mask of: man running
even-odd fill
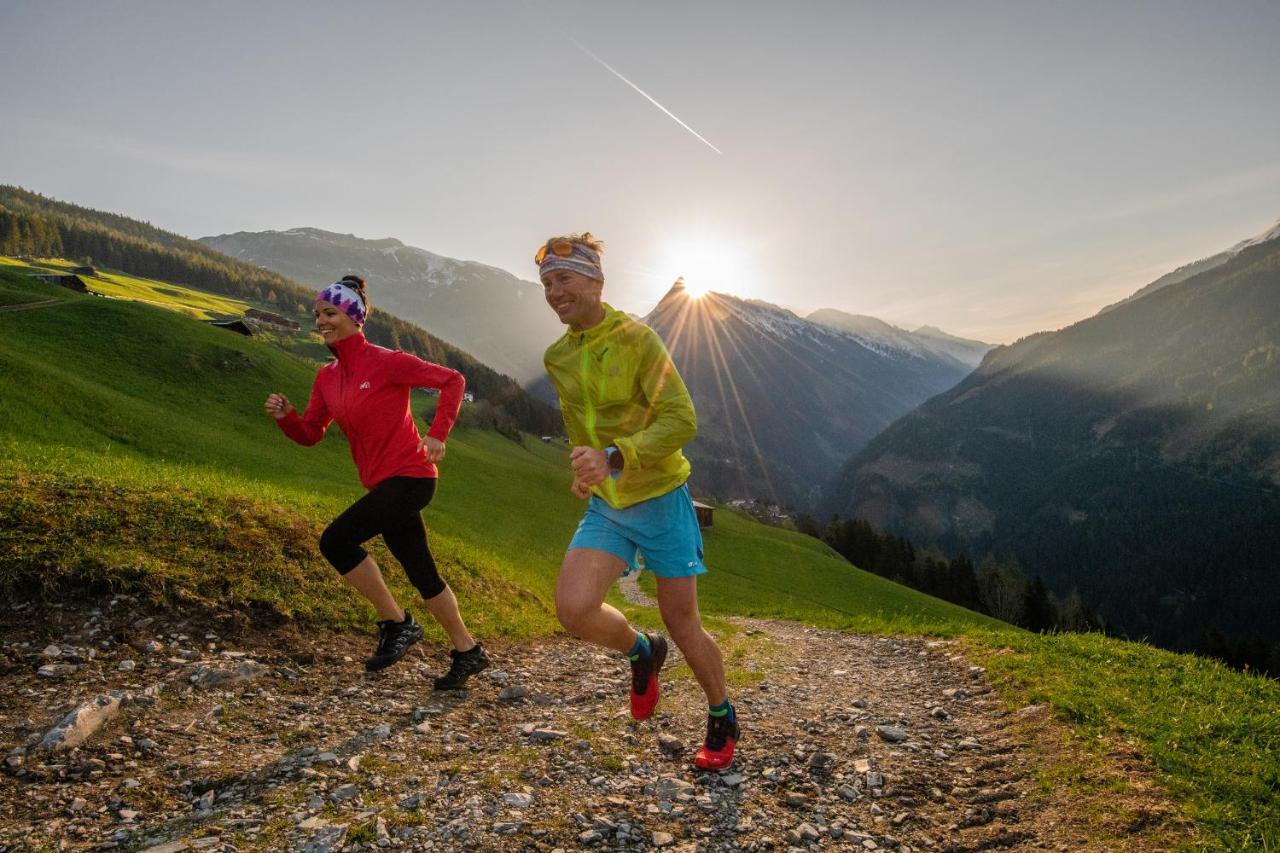
[[[637,553],[644,555],[644,567],[655,574],[660,615],[708,698],[707,739],[695,757],[696,767],[716,771],[731,766],[739,731],[734,708],[728,698],[721,652],[701,623],[697,600],[697,575],[705,572],[702,538],[687,484],[691,466],[680,449],[696,436],[696,417],[690,396],[657,333],[603,302],[602,244],[588,232],[549,239],[535,254],[546,301],[569,330],[546,350],[544,364],[557,391],[572,448],[573,492],[590,501],[563,560],[556,588],[557,616],[565,628],[586,640],[627,654],[632,667],[631,715],[639,721],[652,716],[660,694],[658,675],[668,651],[665,637],[635,631],[620,612],[603,601],[614,580],[637,568]]]

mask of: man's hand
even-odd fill
[[[429,435],[421,438],[418,447],[419,453],[425,450],[426,456],[427,463],[435,463],[441,461],[445,455],[445,444]]]
[[[597,485],[605,481],[611,475],[606,451],[584,446],[574,447],[571,453],[571,464],[576,480],[588,487]]]
[[[590,497],[591,493],[590,487],[584,484],[581,480],[575,479],[571,487],[571,492],[580,499],[586,499]]]
[[[283,394],[273,393],[267,397],[264,405],[266,412],[278,420],[283,418],[296,411],[294,407]]]

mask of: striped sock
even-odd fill
[[[635,643],[628,655],[630,661],[636,662],[642,657],[649,657],[652,651],[649,639],[646,634],[637,631],[637,638]]]

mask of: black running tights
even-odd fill
[[[321,535],[320,550],[339,573],[344,575],[356,568],[368,555],[362,544],[380,533],[387,547],[403,567],[409,579],[425,599],[433,598],[445,589],[428,544],[426,529],[420,513],[431,502],[436,484],[435,478],[391,477],[379,483],[334,520]]]

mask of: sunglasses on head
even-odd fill
[[[569,257],[573,252],[574,246],[572,242],[563,240],[557,240],[542,246],[535,255],[535,263],[541,265],[549,253],[559,257]]]

